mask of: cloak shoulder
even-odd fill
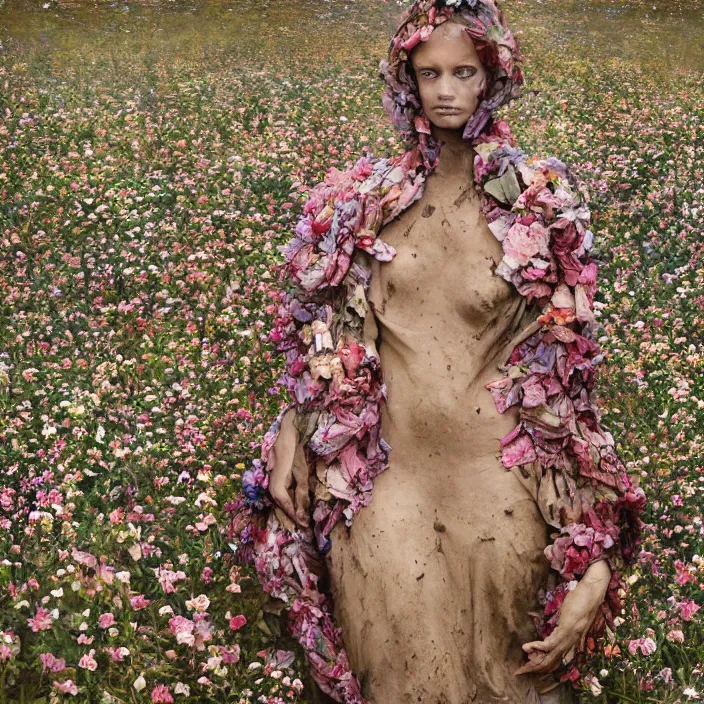
[[[573,580],[579,579],[594,561],[606,559],[613,574],[601,612],[590,631],[593,636],[603,632],[604,624],[611,624],[620,607],[621,570],[633,562],[641,534],[645,493],[634,485],[616,452],[613,436],[603,427],[595,390],[597,366],[605,358],[593,336],[598,324],[592,310],[597,284],[598,267],[589,254],[593,242],[587,196],[566,164],[555,158],[528,157],[509,140],[488,139],[476,146],[475,176],[489,195],[485,212],[491,230],[504,247],[504,257],[495,272],[514,284],[519,292],[540,304],[543,313],[536,319],[543,327],[516,346],[502,370],[506,376],[487,385],[500,412],[518,404],[520,423],[501,442],[501,458],[504,466],[514,472],[532,494],[547,524],[554,529],[545,553],[559,579],[553,579],[543,596],[544,613],[536,616],[536,626],[541,636],[547,636],[557,624],[560,606]]]

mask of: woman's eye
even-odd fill
[[[472,77],[475,73],[475,69],[471,67],[466,67],[458,70],[456,73],[459,77],[464,78],[468,78]],[[418,73],[422,77],[428,79],[435,77],[435,72],[431,70],[423,70]]]

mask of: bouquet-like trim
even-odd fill
[[[363,157],[344,171],[332,168],[310,194],[291,240],[280,249],[286,259],[281,278],[286,283],[270,339],[287,360],[280,382],[292,397],[263,437],[261,455],[244,474],[242,492],[232,504],[231,537],[238,538],[238,559],[255,565],[263,590],[286,603],[291,631],[306,651],[314,678],[324,692],[344,704],[364,704],[359,682],[349,665],[340,630],[334,624],[329,597],[318,588],[333,527],[342,519],[350,527],[356,513],[371,502],[374,477],[387,468],[390,447],[380,435],[380,409],[387,396],[377,351],[364,337],[364,319],[370,313],[367,296],[371,273],[365,260],[390,261],[397,252],[378,237],[380,230],[422,196],[425,180],[436,164],[440,146],[432,142],[426,117],[414,113],[418,108],[403,76],[403,55],[457,8],[475,13],[474,33],[483,35],[494,60],[485,59],[498,81],[488,95],[485,107],[509,99],[523,80],[515,63],[517,48],[492,0],[464,0],[445,3],[415,2],[393,41],[385,72],[396,122],[415,144],[400,156],[387,159]],[[596,325],[592,310],[598,268],[588,254],[594,238],[589,228],[590,212],[570,172],[560,160],[530,158],[517,147],[507,124],[490,116],[465,130],[475,152],[474,177],[491,233],[502,243],[504,255],[495,273],[513,284],[519,293],[540,306],[539,329],[514,348],[498,379],[486,385],[500,414],[513,405],[519,408],[519,424],[500,441],[500,458],[506,470],[517,472],[531,486],[545,522],[555,529],[544,552],[552,567],[548,582],[538,596],[544,611],[530,614],[541,638],[556,628],[563,599],[594,561],[605,559],[613,572],[605,600],[585,640],[589,649],[621,610],[622,570],[633,562],[641,537],[645,493],[633,484],[616,453],[612,435],[602,427],[594,388],[597,366],[604,357],[593,337]],[[268,491],[274,446],[286,411],[295,409],[309,467],[310,488],[313,495],[311,528],[295,527],[276,507]],[[560,680],[578,682],[585,652],[578,651],[573,661],[559,668]]]

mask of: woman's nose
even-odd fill
[[[451,78],[447,77],[441,77],[438,82],[438,100],[447,101],[453,100],[455,96],[452,87],[451,82]]]

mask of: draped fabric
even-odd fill
[[[606,558],[613,572],[606,597],[585,642],[596,642],[621,609],[622,570],[633,562],[640,541],[645,494],[632,483],[616,452],[612,435],[603,426],[594,388],[603,354],[594,338],[597,325],[593,313],[598,267],[589,254],[593,241],[586,200],[567,166],[555,158],[528,157],[517,145],[506,122],[493,118],[495,109],[515,97],[523,78],[517,66],[518,50],[498,8],[491,0],[458,0],[451,2],[416,2],[405,14],[380,70],[388,86],[383,100],[392,119],[409,141],[407,150],[392,158],[362,157],[342,171],[332,167],[312,190],[291,238],[280,250],[285,258],[279,307],[269,339],[285,357],[285,370],[280,380],[290,398],[263,437],[261,454],[244,474],[241,494],[232,503],[231,529],[240,562],[254,564],[263,590],[285,603],[290,631],[306,651],[314,678],[324,692],[345,704],[363,704],[359,682],[349,665],[340,630],[334,623],[329,595],[320,587],[332,529],[341,519],[350,527],[356,514],[372,501],[374,478],[387,468],[391,448],[380,435],[380,409],[387,397],[378,352],[364,335],[370,274],[365,254],[387,263],[397,252],[382,239],[383,228],[422,196],[425,181],[441,157],[441,143],[435,143],[405,65],[409,50],[454,12],[462,12],[471,20],[468,30],[492,76],[491,86],[463,135],[474,152],[474,179],[490,230],[503,246],[504,257],[493,273],[512,283],[529,304],[537,301],[541,312],[532,334],[518,344],[487,388],[499,413],[517,405],[520,421],[500,442],[501,462],[524,482],[553,532],[545,554],[551,565],[550,578],[538,598],[544,611],[531,614],[540,637],[546,637],[557,626],[561,601],[594,561]],[[274,447],[285,414],[293,408],[307,465],[312,519],[310,527],[295,526],[274,503],[268,491]],[[585,654],[581,649],[559,672],[561,680],[578,681]]]

